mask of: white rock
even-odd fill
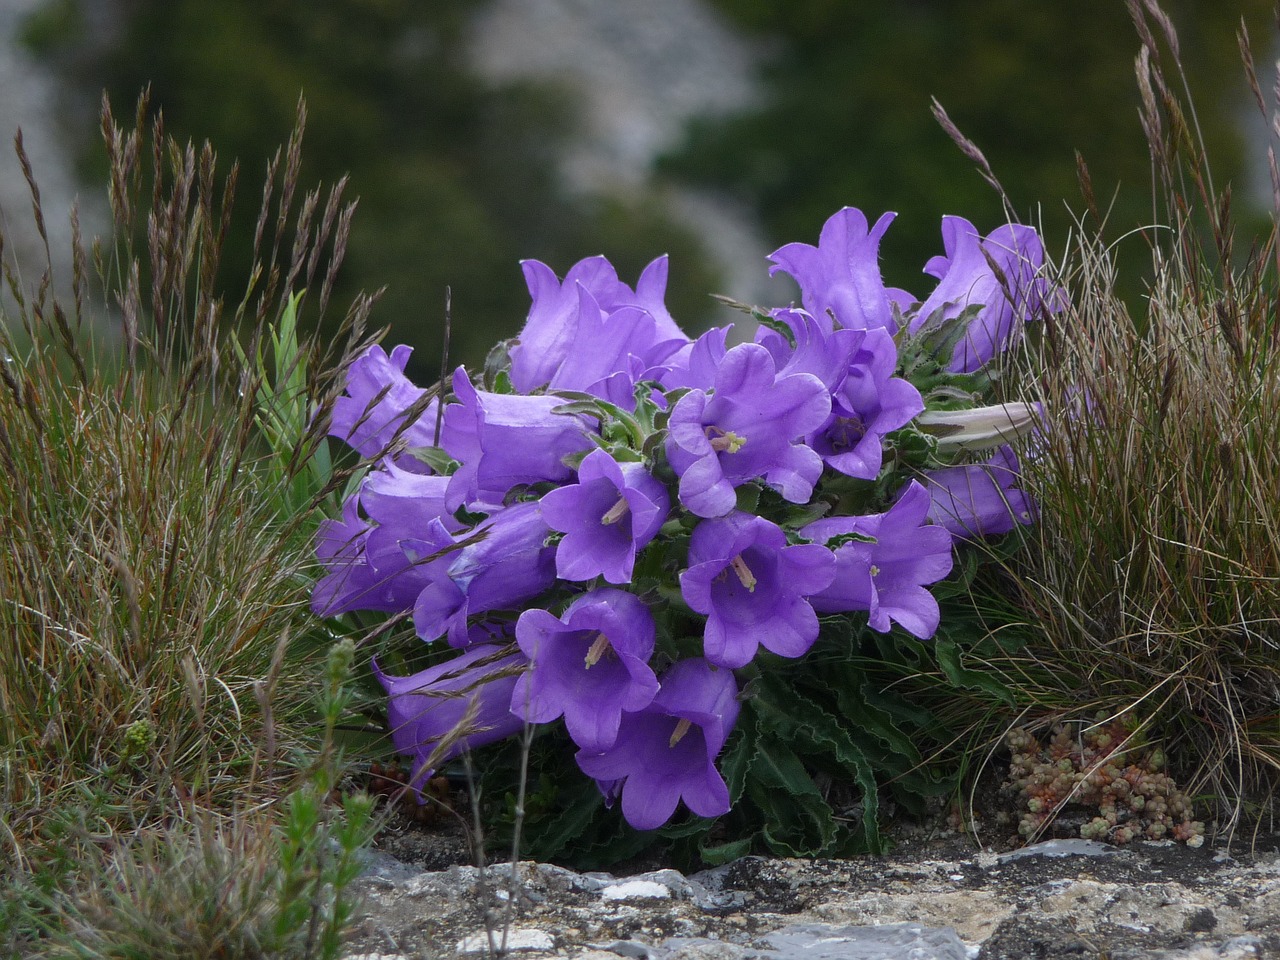
[[[554,939],[546,932],[541,930],[516,928],[509,931],[505,939],[506,952],[527,951],[549,951],[554,949]],[[480,932],[467,937],[458,943],[455,951],[461,954],[473,954],[488,953],[490,949],[490,938],[488,932]],[[495,931],[492,942],[500,948],[503,944],[502,931]]]
[[[606,901],[613,901],[643,899],[670,899],[672,895],[671,887],[649,880],[632,880],[610,885],[601,890],[601,898]]]

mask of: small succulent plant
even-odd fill
[[[1162,749],[1147,744],[1128,720],[1101,714],[1093,725],[1082,729],[1056,724],[1047,745],[1043,745],[1028,728],[1011,729],[1005,740],[1011,754],[1009,775],[1001,791],[1013,797],[1021,814],[1017,832],[1029,841],[1041,835],[1052,824],[1071,825],[1071,819],[1081,819],[1079,837],[1123,844],[1139,839],[1173,839],[1195,847],[1203,843],[1204,823],[1192,819],[1192,803],[1165,771],[1166,759]]]

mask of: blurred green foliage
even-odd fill
[[[470,71],[464,54],[468,22],[485,0],[118,0],[125,18],[108,40],[85,36],[84,0],[49,0],[26,30],[29,45],[74,66],[87,100],[105,86],[122,112],[146,84],[173,133],[216,142],[223,157],[242,160],[242,190],[255,191],[268,151],[290,128],[298,95],[305,92],[310,114],[304,180],[333,181],[347,171],[361,202],[339,293],[388,287],[373,320],[393,326],[391,338],[418,346],[411,375],[428,383],[438,369],[445,285],[453,290],[452,360],[476,364],[493,341],[517,332],[529,303],[517,261],[542,258],[561,274],[580,257],[605,252],[632,283],[646,262],[663,251],[672,254],[670,306],[687,328],[696,329],[714,317],[708,293],[725,291],[697,239],[666,215],[660,192],[586,201],[567,198],[555,175],[555,155],[577,134],[574,92],[544,84],[489,84]],[[1083,212],[1074,153],[1085,157],[1112,238],[1153,220],[1149,168],[1132,68],[1138,37],[1120,0],[1035,5],[1009,0],[853,4],[843,0],[706,0],[764,44],[763,103],[755,111],[694,123],[684,148],[661,161],[659,173],[731,193],[758,212],[770,242],[814,241],[825,218],[845,204],[900,213],[881,251],[887,281],[922,295],[928,291],[919,266],[941,249],[939,218],[955,212],[988,231],[1004,219],[998,198],[930,115],[930,98],[936,96],[962,131],[985,152],[1023,221],[1043,224],[1051,251],[1062,250],[1073,216]],[[1243,13],[1265,64],[1274,39],[1267,0],[1169,0],[1216,174],[1234,180],[1239,204],[1245,155],[1239,132],[1250,107],[1233,34]],[[228,265],[249,264],[253,223],[240,222],[229,242]],[[1147,248],[1136,238],[1122,252],[1136,294]]]
[[[1023,222],[1042,223],[1051,251],[1062,251],[1073,211],[1083,213],[1074,153],[1079,149],[1089,166],[1099,207],[1105,212],[1119,186],[1107,233],[1113,237],[1153,220],[1148,153],[1138,118],[1139,93],[1133,74],[1139,39],[1121,0],[1083,0],[1062,4],[1016,0],[921,0],[889,4],[850,3],[845,0],[709,0],[735,23],[768,43],[764,104],[748,114],[694,124],[686,148],[663,163],[666,171],[734,193],[760,213],[771,242],[814,241],[825,218],[843,205],[861,206],[872,220],[886,209],[900,213],[882,248],[886,280],[923,296],[932,284],[917,273],[927,258],[941,251],[939,220],[944,213],[965,216],[986,232],[1005,220],[998,198],[931,116],[930,99],[936,97],[962,132],[985,153]],[[1169,0],[1164,4],[1175,23],[1216,175],[1234,179],[1239,202],[1244,156],[1238,130],[1252,108],[1234,34],[1244,14],[1261,64],[1269,63],[1275,38],[1270,0]],[[1147,259],[1145,246],[1132,252],[1139,269]]]
[[[530,302],[518,261],[542,259],[561,275],[582,256],[606,253],[631,284],[648,261],[665,252],[672,256],[668,305],[691,330],[710,321],[718,278],[691,232],[674,224],[655,195],[580,201],[566,197],[557,180],[553,157],[575,133],[575,103],[569,91],[535,84],[490,85],[469,70],[465,54],[467,22],[484,0],[216,0],[120,0],[124,16],[116,35],[107,41],[85,37],[84,0],[53,0],[27,31],[29,41],[70,68],[87,98],[107,89],[118,112],[127,113],[142,87],[150,85],[152,107],[163,111],[169,133],[216,143],[221,158],[241,160],[241,192],[257,193],[269,154],[291,128],[300,93],[309,107],[302,185],[350,174],[349,194],[361,198],[338,294],[388,288],[372,320],[392,327],[391,340],[417,346],[410,375],[427,384],[438,374],[446,285],[452,287],[451,361],[478,364],[495,340],[517,333]],[[249,266],[254,222],[236,222],[228,246],[228,270]],[[63,37],[61,53],[50,35]],[[67,14],[79,4],[80,19]]]

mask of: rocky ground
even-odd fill
[[[1025,849],[984,849],[961,835],[904,834],[892,855],[851,860],[788,860],[753,857],[687,876],[666,868],[628,874],[576,873],[555,865],[520,862],[514,876],[508,863],[482,871],[474,867],[461,829],[425,831],[406,823],[393,826],[381,839],[360,886],[366,900],[348,948],[349,960],[387,960],[479,956],[502,951],[530,959],[574,957],[584,960],[732,960],[803,957],[807,960],[1011,958],[1243,958],[1280,956],[1280,845],[1273,840],[1232,847],[1207,842],[1196,849],[1167,841],[1120,848],[1083,840],[1050,840]]]

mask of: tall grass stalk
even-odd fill
[[[344,201],[342,182],[326,193],[299,189],[304,109],[292,138],[268,169],[252,266],[242,287],[222,270],[222,244],[232,213],[238,169],[220,177],[213,148],[176,143],[142,97],[132,127],[122,127],[104,102],[102,129],[110,161],[115,236],[86,248],[73,211],[72,297],[66,304],[54,297],[52,256],[34,284],[23,285],[23,268],[3,258],[3,277],[17,308],[0,325],[0,519],[8,546],[0,555],[0,859],[9,886],[31,878],[46,893],[73,882],[78,863],[104,863],[132,842],[176,844],[154,862],[181,874],[193,855],[214,873],[192,873],[190,882],[218,884],[219,859],[204,856],[212,843],[232,864],[260,838],[264,813],[310,769],[325,725],[316,705],[324,690],[324,669],[305,653],[329,646],[329,637],[307,612],[316,510],[344,480],[322,454],[330,402],[342,388],[338,370],[367,343],[363,329],[374,298],[357,299],[328,347],[298,333],[301,312],[317,330],[343,257],[354,204]],[[17,147],[42,236],[46,214],[19,136]],[[227,290],[240,299],[233,311],[223,308]]]
[[[1129,5],[1142,42],[1136,68],[1155,177],[1156,225],[1144,232],[1151,254],[1150,280],[1143,310],[1136,310],[1116,294],[1116,247],[1104,241],[1085,166],[1082,181],[1095,219],[1081,223],[1060,269],[1070,306],[1048,320],[1030,359],[1050,423],[1022,456],[1028,483],[1043,508],[1024,564],[1015,568],[1015,590],[1037,639],[1035,681],[1018,691],[1031,710],[1045,716],[1093,718],[1098,710],[1137,719],[1149,737],[1161,739],[1185,789],[1220,800],[1223,826],[1230,833],[1242,812],[1268,800],[1280,773],[1280,417],[1280,279],[1276,228],[1245,246],[1238,241],[1230,185],[1216,192],[1182,80],[1177,37],[1159,7],[1151,1]],[[1247,74],[1259,106],[1267,111],[1242,32]],[[1270,152],[1277,213],[1280,217],[1280,175]]]

